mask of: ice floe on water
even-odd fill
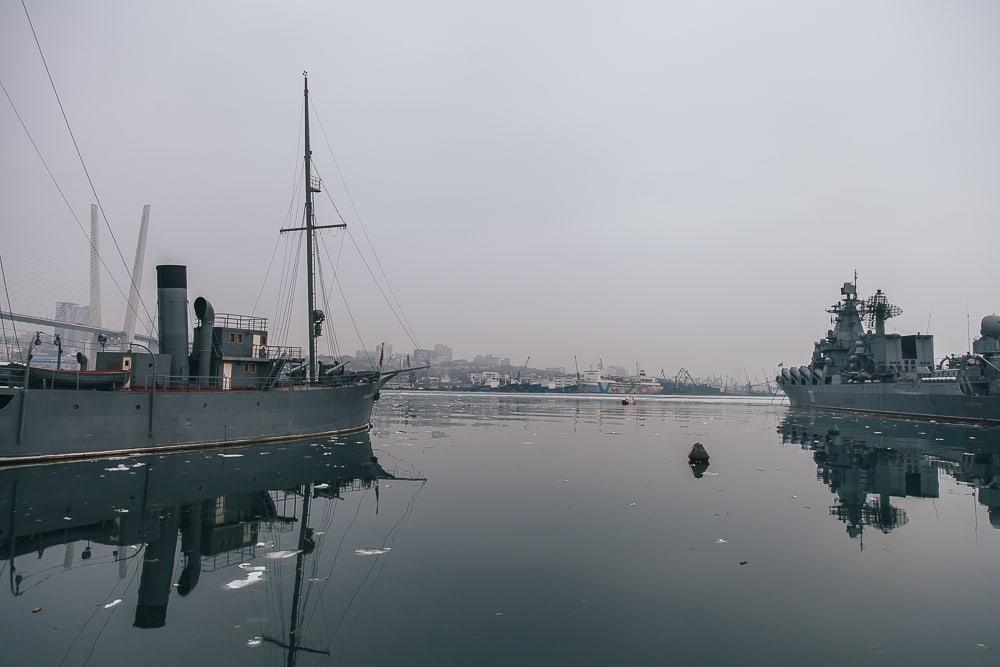
[[[247,640],[246,645],[249,647],[256,647],[261,646],[263,640],[261,636],[255,636]]]
[[[262,580],[264,573],[261,571],[249,571],[244,579],[239,579],[228,582],[225,586],[228,589],[234,590],[243,588],[249,586]]]
[[[120,465],[110,468],[105,468],[106,471],[129,471],[130,469],[129,467],[122,464],[118,464]]]
[[[266,570],[266,566],[256,566],[246,562],[238,564],[238,568],[246,571],[257,572],[262,572]]]
[[[384,547],[380,548],[362,548],[356,549],[354,553],[360,556],[366,556],[381,555],[387,553],[391,551],[391,547]]]
[[[119,598],[102,605],[105,609],[109,608],[114,607],[122,603],[123,599]]]
[[[296,555],[302,552],[302,550],[284,550],[267,553],[264,558],[275,560],[288,558]]]
[[[316,490],[321,490],[329,488],[330,485],[327,483],[320,483],[322,484],[317,484],[313,487],[315,491]]]
[[[276,545],[275,544],[272,540],[268,542],[258,542],[255,546],[258,548],[272,548]]]
[[[232,454],[222,453],[218,456],[225,458],[235,458],[242,457],[245,455],[241,454]]]

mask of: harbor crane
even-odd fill
[[[521,378],[521,376],[530,360],[531,356],[532,355],[528,355],[527,359],[519,370],[515,380],[519,385]]]

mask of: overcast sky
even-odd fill
[[[771,371],[778,362],[804,363],[829,324],[825,311],[856,268],[863,294],[882,287],[905,312],[889,329],[935,333],[937,356],[965,350],[967,302],[975,335],[980,316],[1000,309],[1000,2],[627,2],[535,1],[203,3],[35,2],[28,6],[63,103],[125,258],[131,265],[141,206],[153,205],[143,293],[151,312],[155,307],[154,264],[187,263],[191,296],[207,295],[219,311],[248,312],[253,306],[292,198],[302,105],[301,72],[309,69],[313,99],[363,221],[420,343],[445,342],[463,357],[489,352],[546,366],[605,361],[673,374],[682,365],[696,375]],[[87,301],[88,246],[4,99],[0,99],[0,247],[15,310],[51,314],[55,300]],[[0,5],[0,76],[85,227],[91,197],[19,2]],[[412,348],[348,239],[338,264],[350,309],[369,348],[381,339]],[[314,161],[362,249],[365,238],[317,124],[313,124]],[[272,317],[289,240],[280,242],[257,312]],[[330,310],[342,349],[350,353],[360,345],[336,289]],[[104,276],[104,324],[121,326],[125,301]],[[103,228],[102,255],[126,289],[122,262]],[[295,305],[289,342],[304,343],[305,307]],[[317,198],[317,224],[338,222],[328,198]],[[324,243],[336,261],[342,238],[328,231]]]

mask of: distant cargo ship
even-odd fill
[[[1000,425],[1000,317],[993,315],[982,318],[980,334],[970,353],[949,357],[936,366],[932,335],[926,334],[901,335],[885,333],[885,321],[903,312],[890,303],[880,290],[867,300],[858,299],[856,283],[844,283],[841,291],[842,299],[828,310],[835,318],[835,325],[822,340],[815,343],[811,362],[805,366],[783,369],[777,379],[792,405],[929,418],[939,418]]]

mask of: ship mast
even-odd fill
[[[301,227],[281,229],[280,232],[306,231],[307,288],[308,328],[308,368],[307,377],[310,382],[316,382],[318,378],[316,363],[316,338],[322,335],[322,324],[325,319],[325,313],[315,308],[314,263],[314,234],[317,229],[346,228],[347,224],[315,225],[313,194],[322,191],[320,178],[312,176],[309,118],[308,72],[303,72],[304,82],[303,92],[304,98],[304,140],[305,210],[305,225]]]
[[[305,223],[306,239],[307,273],[308,315],[308,371],[307,376],[310,382],[316,379],[315,353],[316,347],[316,321],[314,282],[314,253],[313,249],[314,237],[314,224],[313,193],[320,189],[313,187],[311,172],[311,155],[309,125],[308,74],[304,71],[304,139],[305,199]]]

